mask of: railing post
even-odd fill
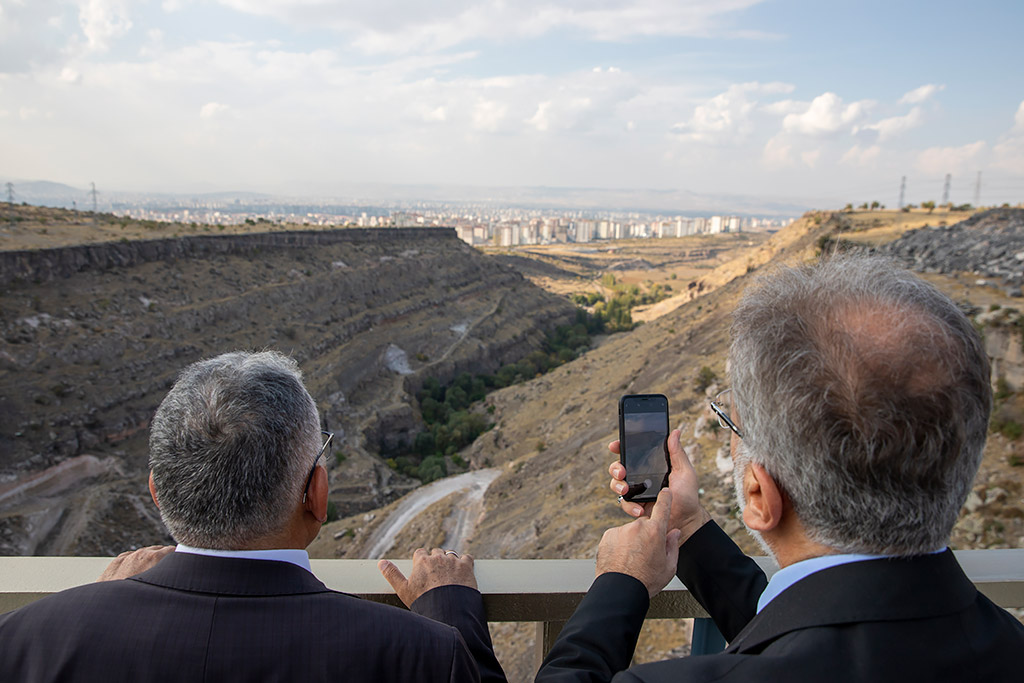
[[[567,622],[568,621],[545,621],[536,623],[536,633],[534,649],[534,671],[539,670],[541,664]]]
[[[727,645],[725,639],[711,618],[695,618],[691,643],[691,655],[714,654],[723,651]]]

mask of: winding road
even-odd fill
[[[365,558],[378,559],[391,549],[395,538],[407,524],[431,505],[456,492],[464,492],[464,496],[454,508],[446,523],[451,525],[443,547],[462,552],[466,540],[472,535],[477,521],[483,511],[483,497],[488,487],[502,473],[498,467],[469,472],[438,480],[417,489],[406,495],[383,523],[371,533],[367,541]]]

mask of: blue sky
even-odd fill
[[[944,174],[952,174],[951,200],[972,202],[977,172],[982,172],[982,202],[1024,201],[1024,49],[1018,33],[1024,24],[1024,3],[1012,0],[978,3],[775,0],[504,0],[377,0],[0,0],[0,178],[48,180],[126,190],[230,189],[323,194],[353,183],[678,189],[702,195],[729,194],[789,200],[822,207],[876,199],[894,205],[901,176],[906,176],[908,202],[940,199]]]

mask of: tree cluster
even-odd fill
[[[591,335],[602,329],[599,320],[580,309],[574,324],[561,326],[548,333],[542,348],[532,352],[518,362],[504,365],[495,374],[479,374],[461,373],[448,386],[442,386],[436,378],[428,378],[416,396],[426,429],[416,436],[411,451],[387,460],[393,469],[427,483],[448,475],[446,456],[458,465],[461,461],[456,454],[493,426],[482,411],[470,410],[473,404],[484,399],[490,391],[534,378],[579,356],[590,347]]]

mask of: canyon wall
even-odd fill
[[[181,368],[193,361],[235,349],[276,349],[297,358],[327,426],[336,433],[337,466],[332,468],[332,499],[345,513],[382,505],[416,484],[390,470],[377,455],[411,440],[421,427],[412,395],[428,376],[446,382],[461,371],[491,371],[540,347],[546,330],[570,321],[576,311],[567,301],[536,288],[515,271],[463,244],[450,229],[346,229],[330,231],[247,234],[120,242],[0,254],[0,552],[8,554],[102,554],[166,539],[145,493],[147,427],[154,410]],[[88,455],[103,466],[67,467],[43,488],[24,485],[66,462]]]

